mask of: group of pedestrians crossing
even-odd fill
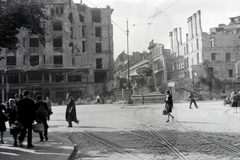
[[[50,120],[50,116],[52,113],[51,102],[49,98],[48,99],[47,97],[45,102],[42,98],[42,96],[38,95],[35,100],[32,99],[28,90],[24,90],[22,96],[19,96],[17,93],[14,98],[11,98],[5,103],[0,104],[0,132],[1,134],[0,139],[0,143],[4,145],[4,132],[5,132],[7,128],[5,124],[8,120],[10,131],[10,133],[13,137],[14,141],[13,145],[16,146],[23,146],[22,142],[23,142],[27,134],[27,147],[29,148],[34,147],[32,140],[33,124],[42,124],[44,128],[43,132],[39,132],[40,141],[46,140],[47,142],[48,138],[48,126],[49,128],[47,121]]]

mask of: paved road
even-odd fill
[[[67,123],[64,119],[65,106],[54,106],[54,114],[50,122],[50,131],[54,134],[70,139],[73,143],[77,145],[78,150],[72,160],[110,160],[114,159],[119,160],[139,160],[182,159],[201,159],[205,160],[214,159],[222,160],[231,159],[239,159],[240,155],[240,137],[239,133],[240,129],[240,113],[234,113],[229,106],[223,106],[223,101],[215,101],[207,102],[198,102],[200,109],[189,109],[189,102],[175,103],[173,113],[175,117],[173,121],[166,123],[167,116],[162,115],[163,104],[132,105],[121,108],[121,104],[103,105],[81,105],[77,106],[77,111],[80,124],[75,124],[73,128],[67,128]]]

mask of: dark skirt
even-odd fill
[[[5,131],[6,131],[6,126],[4,121],[0,121],[0,132]]]
[[[236,102],[232,102],[231,107],[238,107],[238,103]]]
[[[167,113],[171,113],[172,111],[172,106],[168,104],[165,105],[165,106]]]

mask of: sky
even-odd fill
[[[124,51],[127,53],[127,20],[128,22],[129,35],[128,38],[128,49],[130,55],[134,52],[142,52],[144,51],[149,52],[148,48],[150,40],[154,40],[154,43],[159,43],[163,44],[165,49],[170,49],[170,43],[169,32],[173,31],[174,28],[182,27],[183,44],[185,41],[185,36],[188,30],[187,19],[199,10],[201,10],[201,15],[202,31],[208,33],[210,28],[216,27],[220,24],[229,24],[229,18],[232,17],[240,16],[240,0],[82,0],[82,3],[92,8],[104,8],[108,5],[114,10],[112,14],[113,33],[114,49],[114,59],[116,59],[118,55]],[[72,0],[76,3],[80,3],[81,0]]]

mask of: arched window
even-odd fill
[[[60,22],[57,22],[53,23],[53,30],[56,31],[61,31],[62,29],[62,23]]]

